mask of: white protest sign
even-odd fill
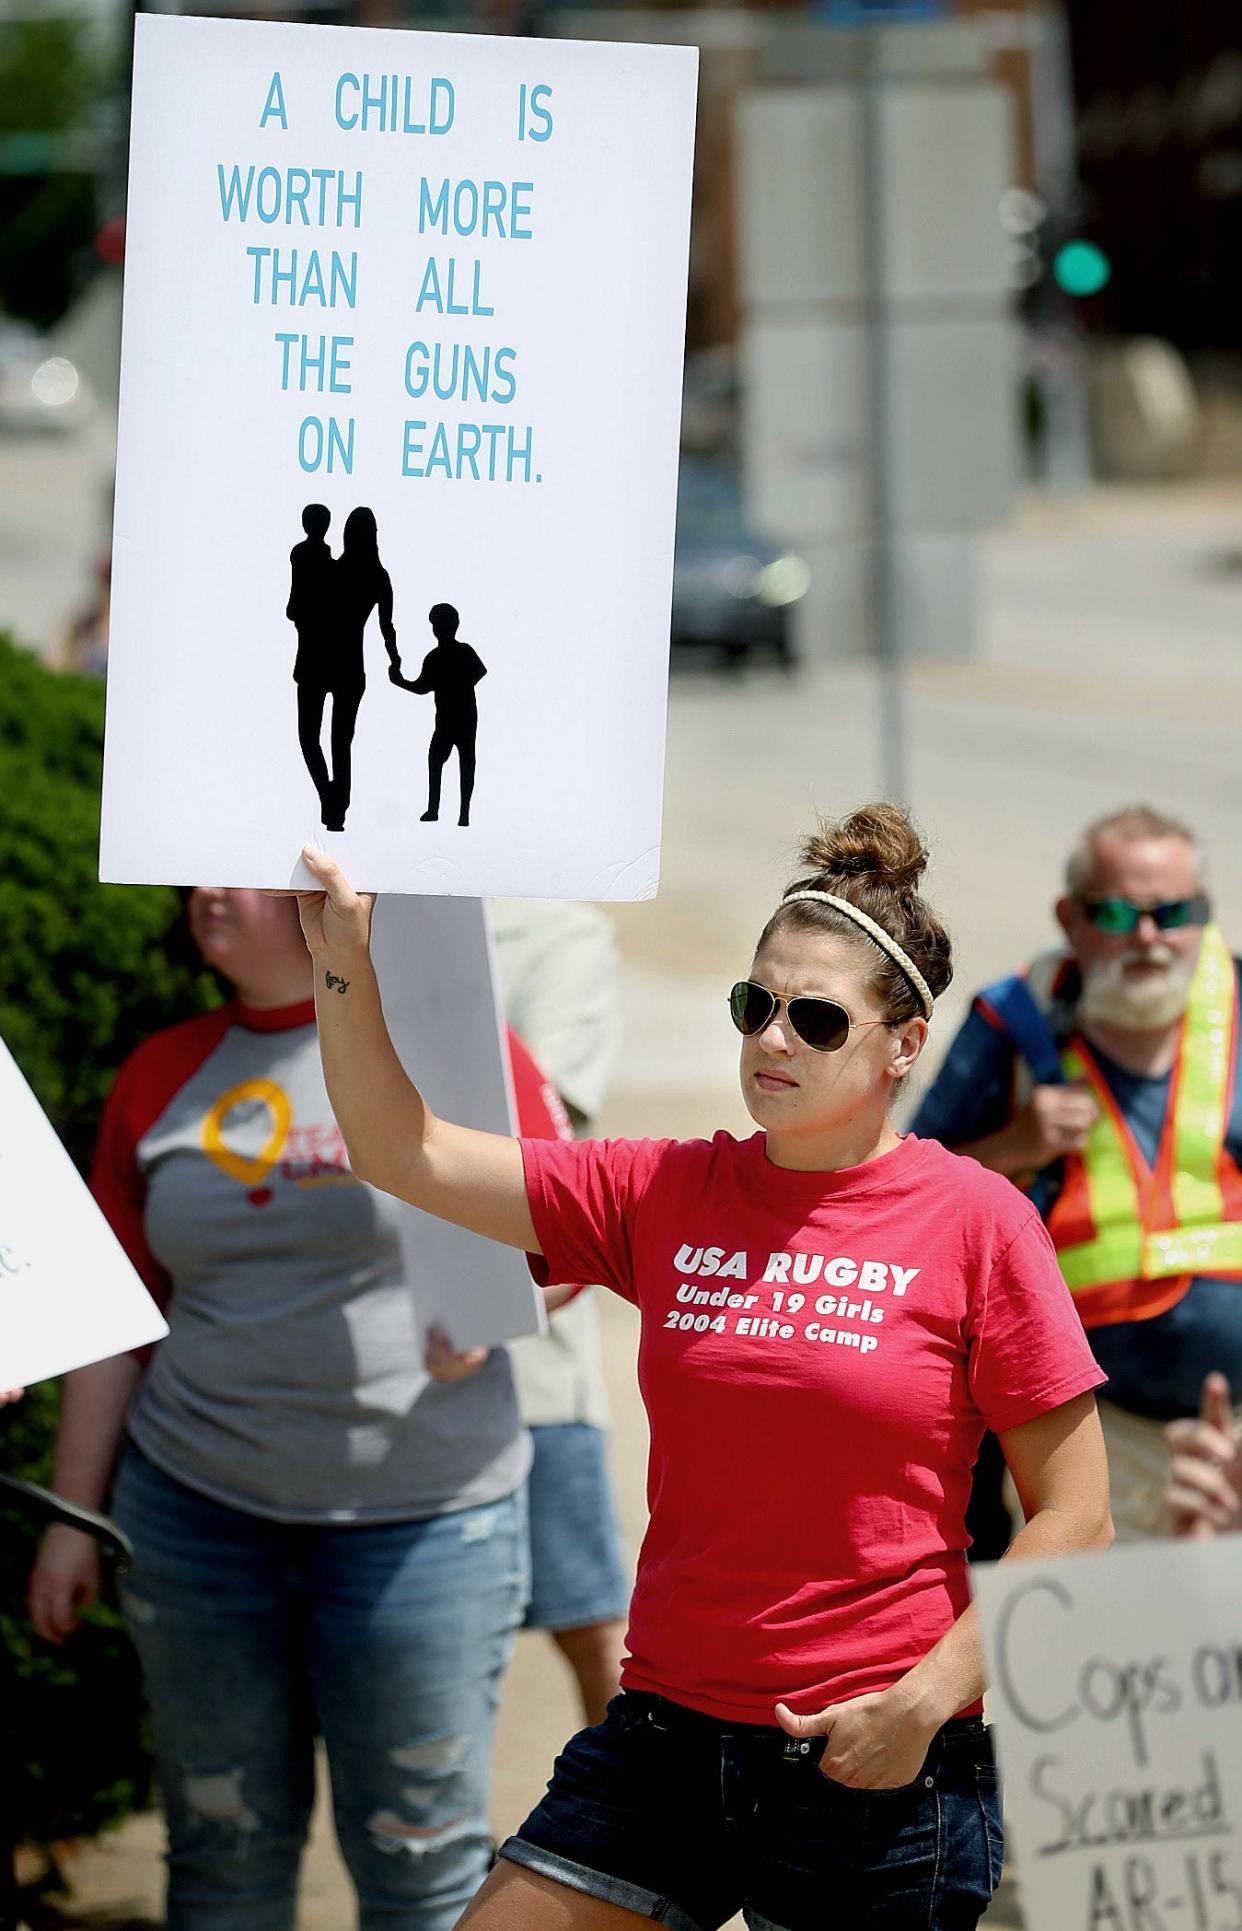
[[[1017,1562],[978,1567],[973,1574],[989,1662],[989,1713],[995,1726],[1027,1931],[1242,1931],[1242,1537],[1206,1544],[1152,1544],[1048,1562]]]
[[[515,1130],[508,1057],[504,1049],[485,908],[476,900],[381,899],[375,909],[372,950],[389,1031],[404,1066],[436,1113],[454,1123],[504,1135]],[[422,1328],[438,1324],[458,1349],[501,1343],[546,1328],[543,1301],[522,1254],[407,1206],[402,1215],[401,1238],[406,1271]]]
[[[308,882],[297,857],[308,835],[324,839],[358,887],[409,893],[636,899],[657,889],[697,55],[696,50],[140,15],[136,29],[101,871],[108,880],[276,887]]]
[[[6,1047],[0,1041],[0,1389],[31,1384],[154,1341],[167,1333],[166,1324],[89,1192]]]

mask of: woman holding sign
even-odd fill
[[[543,1801],[501,1851],[501,1861],[462,1922],[473,1931],[617,1927],[646,1918],[688,1931],[714,1931],[741,1909],[753,1931],[815,1931],[862,1922],[896,1931],[962,1931],[977,1924],[1000,1875],[1001,1837],[995,1773],[980,1710],[984,1671],[967,1579],[965,1513],[973,1464],[985,1427],[999,1434],[1028,1520],[1011,1553],[1030,1556],[1106,1545],[1111,1536],[1104,1455],[1092,1392],[1101,1380],[1036,1212],[1006,1181],[890,1125],[891,1100],[923,1051],[934,998],[951,978],[949,938],[916,890],[927,856],[907,818],[877,805],[809,840],[805,867],[763,929],[750,972],[730,993],[746,1103],[759,1131],[747,1141],[548,1143],[476,1134],[438,1119],[407,1078],[389,1042],[368,955],[369,905],[321,853],[304,855],[324,891],[303,896],[327,1083],[357,1171],[424,1209],[541,1257],[547,1279],[600,1279],[641,1308],[640,1381],[651,1425],[650,1516],[632,1607],[622,1691],[604,1721],[567,1744]]]

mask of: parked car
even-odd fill
[[[810,572],[805,560],[762,537],[747,522],[738,475],[721,458],[683,453],[679,481],[672,603],[672,641],[675,650],[706,647],[716,650],[727,664],[738,664],[751,650],[767,650],[787,669],[795,662],[789,626],[792,610],[809,589]]]

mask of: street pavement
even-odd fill
[[[924,826],[934,855],[926,890],[955,934],[959,973],[933,1028],[933,1064],[966,1006],[970,987],[1015,965],[1054,940],[1050,911],[1066,849],[1083,823],[1118,803],[1144,800],[1183,816],[1204,835],[1223,927],[1242,941],[1242,875],[1234,859],[1242,682],[1242,489],[1214,487],[1099,493],[1080,500],[1030,503],[1015,522],[979,545],[982,650],[978,662],[912,665],[904,680],[909,759],[903,792]],[[835,815],[880,792],[877,683],[868,666],[830,662],[792,678],[761,670],[726,679],[695,669],[674,678],[670,710],[663,883],[655,903],[617,908],[627,1034],[602,1130],[615,1134],[690,1135],[748,1126],[736,1089],[736,1041],[726,1014],[725,989],[748,968],[754,938],[790,873],[798,840],[818,812]],[[575,1722],[564,1670],[545,1638],[523,1636],[508,1683],[497,1745],[494,1815],[498,1835],[511,1830],[538,1795],[557,1748]],[[142,1818],[75,1862],[78,1923],[114,1926],[158,1918],[158,1825]],[[633,1552],[643,1529],[644,1425],[634,1383],[635,1315],[614,1299],[603,1309],[606,1362],[615,1415],[613,1458],[627,1539]],[[300,1931],[341,1931],[353,1921],[325,1815],[320,1816],[308,1861]],[[1020,1923],[1011,1885],[988,1916],[995,1931]]]

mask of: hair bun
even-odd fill
[[[927,866],[929,854],[909,817],[899,807],[885,802],[862,807],[838,823],[822,821],[816,833],[803,842],[802,860],[817,872],[840,878],[874,878],[895,893],[915,892]]]

